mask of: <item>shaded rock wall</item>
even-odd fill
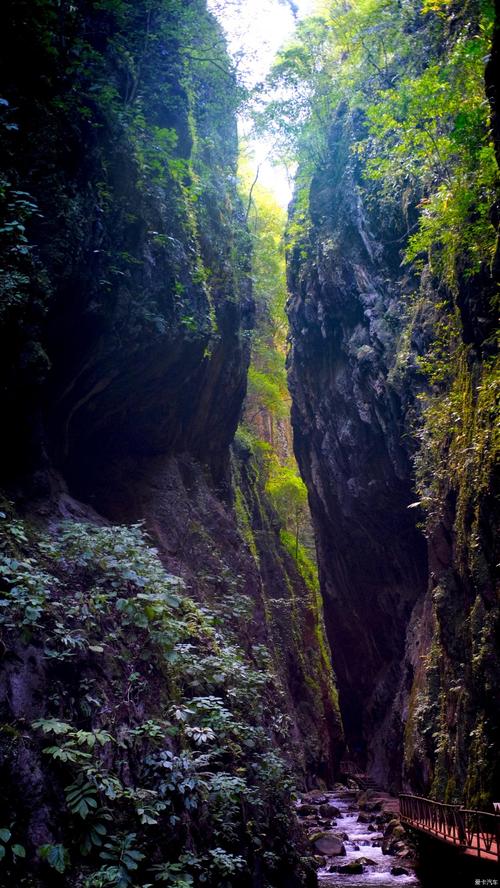
[[[388,716],[398,685],[409,617],[426,584],[426,547],[408,508],[413,499],[409,442],[403,438],[406,404],[388,377],[395,360],[395,339],[402,326],[399,290],[391,281],[391,260],[372,233],[358,186],[357,172],[347,154],[353,123],[341,110],[331,133],[330,165],[313,179],[310,195],[312,228],[306,246],[308,261],[300,260],[303,242],[291,252],[289,269],[291,333],[290,383],[293,400],[292,418],[297,458],[309,491],[315,527],[327,625],[350,752],[364,761],[369,743],[368,762],[386,780],[398,771],[401,753],[401,726],[397,715]],[[378,735],[385,752],[375,766],[372,739]]]
[[[460,281],[455,295],[445,291],[427,265],[415,278],[401,270],[401,248],[416,211],[410,207],[407,223],[386,215],[362,173],[361,162],[350,146],[363,139],[363,121],[341,106],[330,130],[327,157],[312,179],[309,196],[310,222],[289,245],[291,349],[289,368],[296,455],[308,488],[315,527],[327,625],[349,750],[383,784],[485,808],[498,791],[498,771],[494,751],[498,743],[498,588],[495,583],[497,509],[494,496],[496,488],[494,294],[498,285],[498,252],[492,268]],[[459,317],[445,382],[432,388],[420,368],[419,357],[428,353],[440,322],[449,324],[455,299]],[[498,25],[485,81],[496,135]],[[498,225],[497,208],[492,207],[492,220]]]
[[[212,610],[222,609],[225,619],[230,619],[239,642],[251,657],[254,646],[261,645],[269,650],[273,667],[281,681],[284,695],[283,709],[291,721],[293,744],[288,751],[294,766],[307,783],[316,779],[331,780],[336,772],[343,747],[343,733],[331,668],[324,644],[321,604],[280,542],[280,523],[266,498],[259,461],[246,446],[239,443],[233,449],[229,479],[222,487],[215,485],[208,470],[189,453],[140,461],[130,461],[113,475],[113,469],[109,472],[106,484],[96,491],[94,500],[100,512],[113,521],[132,523],[142,518],[159,548],[163,562],[172,574],[184,577],[192,596]],[[245,599],[250,603],[250,611],[243,614]]]
[[[79,494],[88,494],[93,479],[114,459],[130,453],[155,453],[188,449],[222,473],[245,391],[248,348],[244,333],[251,325],[253,309],[245,256],[245,233],[235,184],[237,141],[234,113],[237,89],[222,49],[213,64],[184,59],[183,41],[191,38],[196,17],[202,42],[221,44],[218,27],[201,2],[191,4],[152,7],[151,16],[140,4],[124,16],[112,7],[77,4],[59,20],[49,3],[28,16],[24,3],[6,9],[5,47],[2,56],[3,109],[2,158],[6,173],[4,192],[6,214],[15,210],[18,190],[26,192],[37,209],[26,218],[27,254],[20,257],[16,290],[4,314],[3,414],[12,426],[9,455],[20,471],[47,458],[63,471]],[[43,76],[29,74],[28,55],[37,57]],[[15,258],[18,245],[6,245]]]
[[[279,541],[279,529],[248,453],[231,467],[230,449],[244,400],[254,310],[249,272],[249,242],[236,189],[236,86],[219,28],[202,1],[181,4],[71,4],[6,4],[1,74],[6,104],[1,104],[0,149],[6,174],[1,193],[3,213],[20,212],[27,240],[4,234],[1,246],[9,260],[3,282],[8,297],[1,318],[2,416],[12,433],[3,441],[6,451],[0,480],[23,513],[39,524],[61,518],[100,522],[145,522],[168,569],[185,578],[197,599],[234,612],[234,631],[250,656],[253,645],[266,645],[283,686],[283,717],[290,720],[294,740],[289,759],[305,779],[332,777],[341,744],[341,729],[329,663],[314,647],[323,630],[318,602]],[[246,596],[253,606],[250,618],[238,609]],[[28,55],[39,61],[36,75],[25,65]],[[21,190],[31,206],[23,210],[18,200]],[[211,47],[208,61],[201,53]]]

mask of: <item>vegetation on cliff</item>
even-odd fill
[[[301,503],[292,520],[269,482],[283,463],[253,436],[249,447],[244,432],[230,452],[245,396],[254,311],[250,261],[259,313],[250,383],[284,416],[288,408],[284,364],[284,257],[279,245],[283,220],[271,205],[257,235],[237,188],[236,108],[242,96],[220,27],[202,0],[5,3],[0,103],[2,299],[0,326],[3,417],[12,431],[0,475],[6,496],[0,516],[0,773],[0,884],[71,886],[303,885],[312,877],[293,814],[293,783],[331,778],[343,739],[313,566],[301,550],[296,526],[304,511],[305,489],[290,468]],[[270,341],[281,324],[279,354]],[[285,535],[289,521],[295,542]]]
[[[248,387],[242,430],[252,437],[260,455],[264,472],[262,481],[285,530],[295,538],[296,558],[302,541],[311,548],[311,570],[314,565],[314,559],[306,488],[299,474],[292,448],[292,432],[290,422],[291,401],[287,386],[286,363],[288,327],[285,308],[287,296],[285,244],[286,213],[273,197],[258,181],[258,174],[253,178],[244,156],[241,161],[241,181],[242,197],[247,206],[247,221],[252,242],[251,269],[256,310],[255,326],[252,337],[251,360],[248,376]]]
[[[426,254],[430,254],[431,271],[450,286],[460,273],[471,275],[493,261],[497,235],[489,211],[495,200],[498,177],[484,84],[485,62],[490,51],[494,18],[493,4],[488,0],[465,4],[362,0],[351,7],[336,2],[323,4],[323,12],[299,25],[295,40],[279,54],[269,81],[269,88],[278,89],[278,97],[270,99],[261,115],[261,123],[275,132],[283,153],[301,163],[300,180],[307,186],[311,176],[328,159],[328,132],[338,107],[344,102],[350,115],[359,120],[358,137],[351,146],[353,161],[360,162],[371,204],[376,203],[378,220],[384,228],[395,223],[400,230],[402,255],[421,267]]]
[[[248,170],[247,158],[242,157],[240,178],[243,201],[247,207],[247,220],[252,241],[252,275],[256,305],[255,327],[252,338],[248,391],[242,421],[236,440],[241,465],[237,471],[241,482],[243,468],[252,496],[245,501],[241,486],[237,487],[237,512],[245,538],[256,561],[265,563],[269,549],[274,549],[282,562],[284,575],[290,572],[286,565],[290,558],[305,587],[298,596],[292,576],[288,582],[290,601],[275,596],[275,590],[264,585],[265,606],[270,618],[271,636],[276,636],[276,650],[282,653],[291,647],[297,673],[302,675],[306,692],[302,698],[303,714],[307,721],[336,725],[332,735],[340,742],[342,733],[337,694],[331,670],[331,661],[325,634],[316,562],[306,487],[300,476],[292,449],[292,434],[290,420],[290,398],[286,383],[287,324],[285,310],[287,292],[284,235],[287,215],[271,195]],[[314,728],[303,740],[306,759],[311,765],[319,756]],[[258,526],[250,520],[256,505],[260,514]]]
[[[112,446],[118,427],[129,448],[137,428],[120,409],[139,374],[154,397],[142,398],[143,450],[158,451],[166,442],[204,436],[204,448],[217,447],[217,434],[207,419],[202,431],[177,420],[179,398],[172,385],[163,422],[158,421],[156,381],[161,374],[180,375],[191,390],[192,414],[210,400],[214,417],[218,397],[212,378],[232,361],[233,382],[226,395],[229,420],[223,450],[234,433],[245,384],[246,329],[251,323],[251,304],[243,213],[235,188],[237,146],[235,111],[241,95],[218,24],[201,0],[141,2],[46,3],[6,3],[2,9],[2,86],[0,147],[2,168],[0,236],[4,255],[2,322],[2,408],[19,432],[10,437],[12,468],[40,460],[40,440],[33,431],[32,415],[42,401],[51,403],[50,417],[44,417],[44,432],[56,461],[81,481],[83,461],[104,458],[103,441]],[[87,438],[95,427],[88,415],[97,400],[102,417],[98,437]],[[104,413],[114,413],[113,427],[106,428]]]
[[[320,565],[330,638],[345,635],[333,655],[357,687],[343,702],[354,750],[362,757],[366,714],[387,732],[372,745],[381,760],[385,737],[395,738],[397,780],[436,797],[484,807],[500,789],[499,604],[494,584],[498,399],[498,159],[483,77],[496,22],[491,0],[326,0],[277,57],[257,120],[299,171],[286,235],[286,215],[238,156],[236,116],[243,94],[220,27],[204,0],[7,0],[1,12],[0,171],[0,411],[8,431],[0,481],[5,492],[0,519],[0,884],[22,886],[277,888],[315,883],[293,812],[294,783],[332,780],[345,745],[325,629],[308,502],[312,502],[319,543],[331,501],[337,506],[335,536]],[[286,360],[294,381],[296,446],[308,491],[293,457]],[[298,339],[310,346],[308,366],[295,367]],[[286,259],[294,350],[288,358]],[[376,574],[377,611],[365,593]]]
[[[399,289],[399,308],[393,306],[378,323],[393,330],[383,341],[386,380],[406,410],[405,433],[415,466],[415,498],[429,551],[431,616],[414,631],[434,637],[423,662],[417,663],[406,732],[405,775],[416,789],[433,792],[437,797],[483,806],[498,792],[499,778],[495,753],[498,743],[498,655],[494,653],[499,615],[494,581],[496,508],[492,494],[498,457],[498,371],[496,313],[498,305],[498,168],[484,73],[491,52],[495,15],[492,2],[362,0],[350,6],[339,2],[319,3],[317,15],[299,24],[296,37],[279,55],[268,83],[270,99],[258,115],[260,125],[271,129],[287,157],[299,161],[298,185],[288,237],[291,269],[308,268],[319,254],[324,265],[345,262],[338,253],[348,223],[336,206],[345,207],[348,180],[358,203],[358,224],[370,255],[367,261]],[[356,354],[368,369],[382,343],[366,343]],[[326,178],[335,195],[330,206],[320,196]],[[329,242],[321,241],[321,227],[330,219]],[[310,212],[309,198],[313,191],[319,198]]]
[[[34,885],[33,877],[24,878],[26,853],[38,856],[37,876],[41,883],[94,886],[157,883],[181,886],[199,883],[216,886],[251,883],[251,872],[261,870],[264,882],[276,884],[285,858],[289,879],[298,866],[290,808],[291,779],[278,747],[287,743],[288,727],[282,691],[264,644],[245,651],[238,644],[238,621],[252,614],[252,601],[237,596],[231,611],[216,606],[211,612],[191,599],[182,580],[166,572],[142,527],[112,527],[66,522],[50,534],[3,515],[4,542],[1,556],[4,683],[15,677],[11,718],[0,727],[3,761],[2,806],[6,839],[1,881]],[[44,698],[33,692],[30,710],[24,708],[33,683]],[[35,847],[37,834],[46,838]],[[40,807],[33,809],[33,794]]]

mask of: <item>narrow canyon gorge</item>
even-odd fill
[[[289,15],[290,33],[258,86],[245,84],[227,35],[245,4],[232,0],[4,0],[0,14],[0,407],[3,420],[0,507],[0,886],[31,888],[153,888],[298,888],[302,886],[439,885],[428,872],[435,851],[409,831],[403,799],[417,796],[456,810],[492,812],[500,793],[500,627],[498,525],[499,83],[500,7],[489,0],[333,0],[306,8],[278,1],[258,5],[258,15]],[[275,163],[294,171],[293,194],[287,212],[261,182],[238,118],[276,151]],[[487,851],[497,864],[465,875],[498,881],[499,831]],[[452,841],[465,845],[459,825]]]

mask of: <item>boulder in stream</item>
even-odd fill
[[[346,850],[342,838],[333,832],[331,831],[325,831],[320,833],[316,833],[310,836],[310,840],[314,845],[316,851],[327,856],[346,856]]]
[[[409,871],[403,867],[399,866],[393,866],[391,869],[391,875],[396,876],[398,876],[409,875]]]
[[[353,875],[362,874],[364,870],[363,864],[357,860],[356,861],[352,861],[345,865],[337,867],[337,871],[340,873],[349,875]]]
[[[324,804],[328,802],[328,797],[322,792],[317,790],[313,790],[302,795],[302,802],[308,804],[312,805],[317,806]]]
[[[365,790],[360,793],[357,798],[357,802],[359,809],[364,810],[372,797],[374,793],[370,790]]]
[[[324,817],[334,818],[342,816],[340,809],[332,803],[328,802],[327,803],[321,804],[319,808],[319,813]]]
[[[365,803],[364,810],[372,813],[379,813],[382,809],[382,803],[379,799],[378,801],[369,801]]]
[[[391,820],[385,831],[382,844],[382,850],[384,854],[394,854],[397,852],[405,849],[405,844],[401,841],[406,835],[406,831],[405,829],[398,820]]]
[[[296,812],[299,817],[303,817],[316,814],[316,809],[313,805],[307,804],[301,804],[296,808]]]

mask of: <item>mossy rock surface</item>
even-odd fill
[[[349,863],[338,868],[338,872],[343,874],[352,875],[356,875],[364,873],[364,868],[362,863],[358,861],[353,861]]]
[[[342,838],[333,832],[329,831],[325,831],[323,832],[315,833],[310,838],[311,843],[314,845],[315,850],[330,857],[331,856],[346,856],[346,850]]]

